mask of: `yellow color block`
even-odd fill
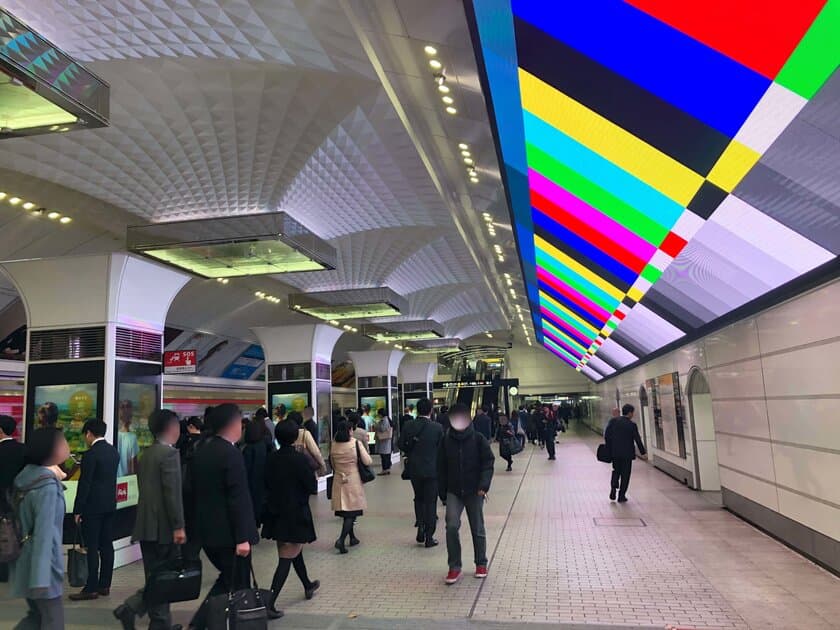
[[[522,105],[526,110],[680,204],[687,206],[704,181],[702,176],[615,124],[520,68],[519,75]]]
[[[589,282],[602,290],[615,299],[620,302],[624,296],[623,292],[596,274],[549,243],[539,236],[535,236],[534,240],[536,247]]]
[[[760,158],[760,154],[740,142],[732,140],[714,166],[708,176],[708,180],[727,192],[731,192]]]
[[[627,296],[634,300],[635,302],[639,302],[643,296],[643,292],[634,286],[627,291]]]

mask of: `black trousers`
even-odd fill
[[[391,457],[391,453],[382,453],[380,454],[382,469],[384,471],[390,470],[392,463]]]
[[[82,515],[81,526],[81,535],[87,551],[88,579],[83,591],[88,592],[93,592],[104,589],[110,589],[112,580],[114,563],[113,532],[113,521],[115,512],[98,515]]]
[[[611,482],[611,488],[619,490],[619,497],[625,496],[627,491],[632,470],[632,459],[626,458],[614,459],[612,463],[613,467]]]
[[[416,521],[424,531],[427,538],[433,537],[436,528],[437,514],[438,486],[436,478],[427,478],[425,479],[412,479],[411,481],[414,492],[414,504]]]
[[[555,457],[556,449],[555,440],[553,435],[547,434],[545,437],[545,444],[546,450],[549,456],[549,458],[554,459]]]
[[[144,589],[141,589],[127,599],[125,603],[138,617],[148,614],[150,630],[169,630],[171,626],[170,604],[166,603],[149,606],[144,600]],[[147,581],[153,569],[171,557],[173,549],[173,544],[160,544],[156,541],[140,541],[141,551],[145,577]]]
[[[208,601],[214,596],[247,588],[250,583],[250,568],[251,558],[241,558],[235,557],[235,549],[231,547],[218,548],[210,547],[203,547],[205,554],[212,565],[219,571],[219,575],[191,621],[190,626],[199,630],[203,630],[207,627]]]

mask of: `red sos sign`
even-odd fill
[[[187,373],[195,373],[197,361],[197,350],[178,350],[176,351],[168,351],[164,352],[164,373],[170,374]]]
[[[119,503],[128,501],[128,482],[121,482],[117,484],[116,491],[116,502]]]

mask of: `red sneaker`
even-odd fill
[[[462,576],[462,571],[459,569],[450,569],[445,579],[446,584],[450,585],[454,584],[459,581]]]
[[[475,578],[482,579],[486,578],[488,574],[488,571],[486,566],[481,565],[476,567],[475,574]]]

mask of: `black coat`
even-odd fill
[[[232,548],[243,541],[255,544],[259,540],[243,457],[238,448],[223,438],[215,436],[206,441],[194,454],[190,470],[196,519],[196,530],[203,546],[213,548]]]
[[[24,466],[25,446],[21,443],[14,439],[11,439],[0,442],[0,506],[5,499],[8,491],[11,489],[14,479]]]
[[[437,464],[437,453],[444,434],[441,425],[424,417],[419,417],[407,423],[399,441],[399,448],[407,454],[408,462],[406,464],[411,480],[428,479],[434,479],[438,475]]]
[[[75,515],[90,516],[105,514],[116,511],[116,495],[117,473],[119,462],[119,455],[117,449],[103,439],[97,442],[83,455],[81,463],[81,471],[73,511]]]
[[[638,450],[643,455],[647,453],[640,436],[638,428],[635,422],[625,416],[620,416],[609,421],[604,434],[605,442],[612,456],[613,460],[620,459],[635,459],[636,455],[635,446],[638,446]]]
[[[553,441],[556,437],[558,430],[560,430],[559,425],[556,419],[543,417],[543,420],[541,428],[543,437],[544,440],[549,441],[547,440]]]
[[[246,444],[242,452],[248,479],[248,485],[252,503],[254,509],[255,523],[259,524],[264,505],[265,491],[265,474],[267,458],[272,449],[263,439],[258,442]]]
[[[491,483],[495,458],[491,450],[488,440],[471,426],[462,432],[451,430],[445,436],[438,453],[438,489],[441,500],[445,502],[448,492],[462,497],[475,494],[480,490],[488,491]]]
[[[493,424],[490,417],[483,413],[479,413],[475,418],[473,423],[475,430],[484,436],[487,440],[491,439]]]
[[[262,519],[263,523],[262,537],[283,542],[310,543],[316,540],[314,521],[309,503],[310,496],[317,494],[317,480],[304,455],[296,451],[294,447],[281,446],[279,450],[269,454],[265,472],[266,504]]]

